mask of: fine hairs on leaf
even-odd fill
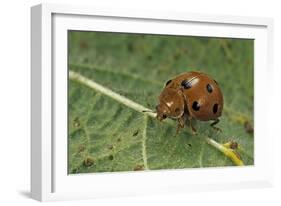
[[[147,132],[148,116],[154,118],[156,117],[156,114],[151,110],[113,91],[78,73],[70,70],[69,75],[70,80],[75,81],[94,90],[99,93],[103,95],[107,96],[121,104],[142,114],[143,116],[143,126],[142,130],[141,149],[142,147],[141,154],[142,152],[143,169],[148,170],[149,168],[147,154],[147,148],[146,144],[148,136],[147,137]],[[203,138],[207,143],[215,148],[219,151],[224,155],[232,160],[234,164],[241,166],[244,164],[237,152],[234,149],[225,147],[223,144],[220,144],[213,139],[208,137],[203,134]],[[110,155],[110,160],[113,160],[113,155]],[[199,164],[202,166],[202,159]],[[171,124],[171,120],[166,121]],[[137,168],[141,168],[139,165]],[[109,148],[113,148],[112,146]],[[138,132],[134,133],[137,134]]]

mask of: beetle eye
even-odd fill
[[[163,117],[163,119],[166,119],[167,117],[168,116],[164,114]]]

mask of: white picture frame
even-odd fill
[[[49,4],[41,4],[31,8],[31,47],[32,51],[31,70],[31,92],[32,96],[31,103],[32,112],[31,117],[31,197],[40,201],[62,200],[142,194],[199,191],[207,191],[215,189],[232,189],[256,187],[268,187],[273,185],[273,134],[270,129],[269,119],[271,115],[270,110],[264,109],[270,107],[271,102],[264,99],[261,94],[266,94],[269,100],[271,96],[266,88],[270,88],[272,84],[267,77],[273,76],[272,55],[273,23],[272,19],[266,18],[211,15],[180,13],[124,10],[111,8],[93,8],[89,7]],[[255,133],[255,165],[250,167],[212,168],[196,169],[132,172],[74,175],[67,175],[67,151],[66,138],[55,138],[59,136],[66,136],[67,114],[66,115],[67,79],[66,31],[70,29],[131,32],[136,33],[153,33],[204,36],[243,38],[252,38],[256,40],[255,47]],[[259,137],[267,137],[265,140]],[[168,32],[167,28],[172,28]],[[266,83],[267,87],[263,87]]]

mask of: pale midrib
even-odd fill
[[[123,75],[130,78],[138,80],[145,82],[147,82],[158,86],[162,86],[164,85],[160,83],[160,82],[147,79],[148,78],[143,78],[137,75],[133,75],[133,74],[122,71],[123,72],[119,71],[117,72],[113,70],[103,69],[101,69],[94,67],[91,66],[86,64],[70,64],[70,67],[76,67],[81,68],[81,67],[94,70],[96,71],[103,72],[111,73],[113,75],[117,75],[115,74],[122,75]]]
[[[89,79],[73,71],[69,71],[69,78],[73,80],[77,81],[97,91],[107,96],[112,98],[122,104],[123,104],[128,107],[142,113],[146,110],[146,114],[154,118],[156,117],[156,114],[154,112],[147,108],[121,95],[116,93],[109,89]]]
[[[144,169],[147,170],[149,169],[147,161],[147,153],[146,148],[147,132],[147,125],[148,119],[147,115],[144,115],[144,121],[143,119],[144,125],[142,137],[142,153],[144,165]]]

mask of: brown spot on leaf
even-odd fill
[[[121,142],[121,138],[119,138],[118,137],[117,142]]]
[[[229,148],[230,147],[232,149],[237,149],[238,147],[238,143],[234,141],[231,141],[230,144]]]
[[[109,145],[108,148],[108,149],[112,150],[113,149],[113,145]]]
[[[88,43],[87,43],[83,41],[81,41],[79,45],[81,49],[88,49],[89,47]]]
[[[82,152],[86,149],[85,145],[82,144],[78,146],[78,152]]]
[[[94,163],[94,159],[90,157],[87,157],[83,162],[83,164],[84,166],[89,167],[93,165]]]
[[[254,131],[253,125],[248,121],[245,121],[244,126],[246,132],[250,134],[252,134]]]
[[[80,122],[78,117],[76,117],[73,122],[74,127],[77,127],[75,128],[80,127]]]
[[[136,171],[140,171],[144,170],[144,165],[136,165],[133,170]]]

